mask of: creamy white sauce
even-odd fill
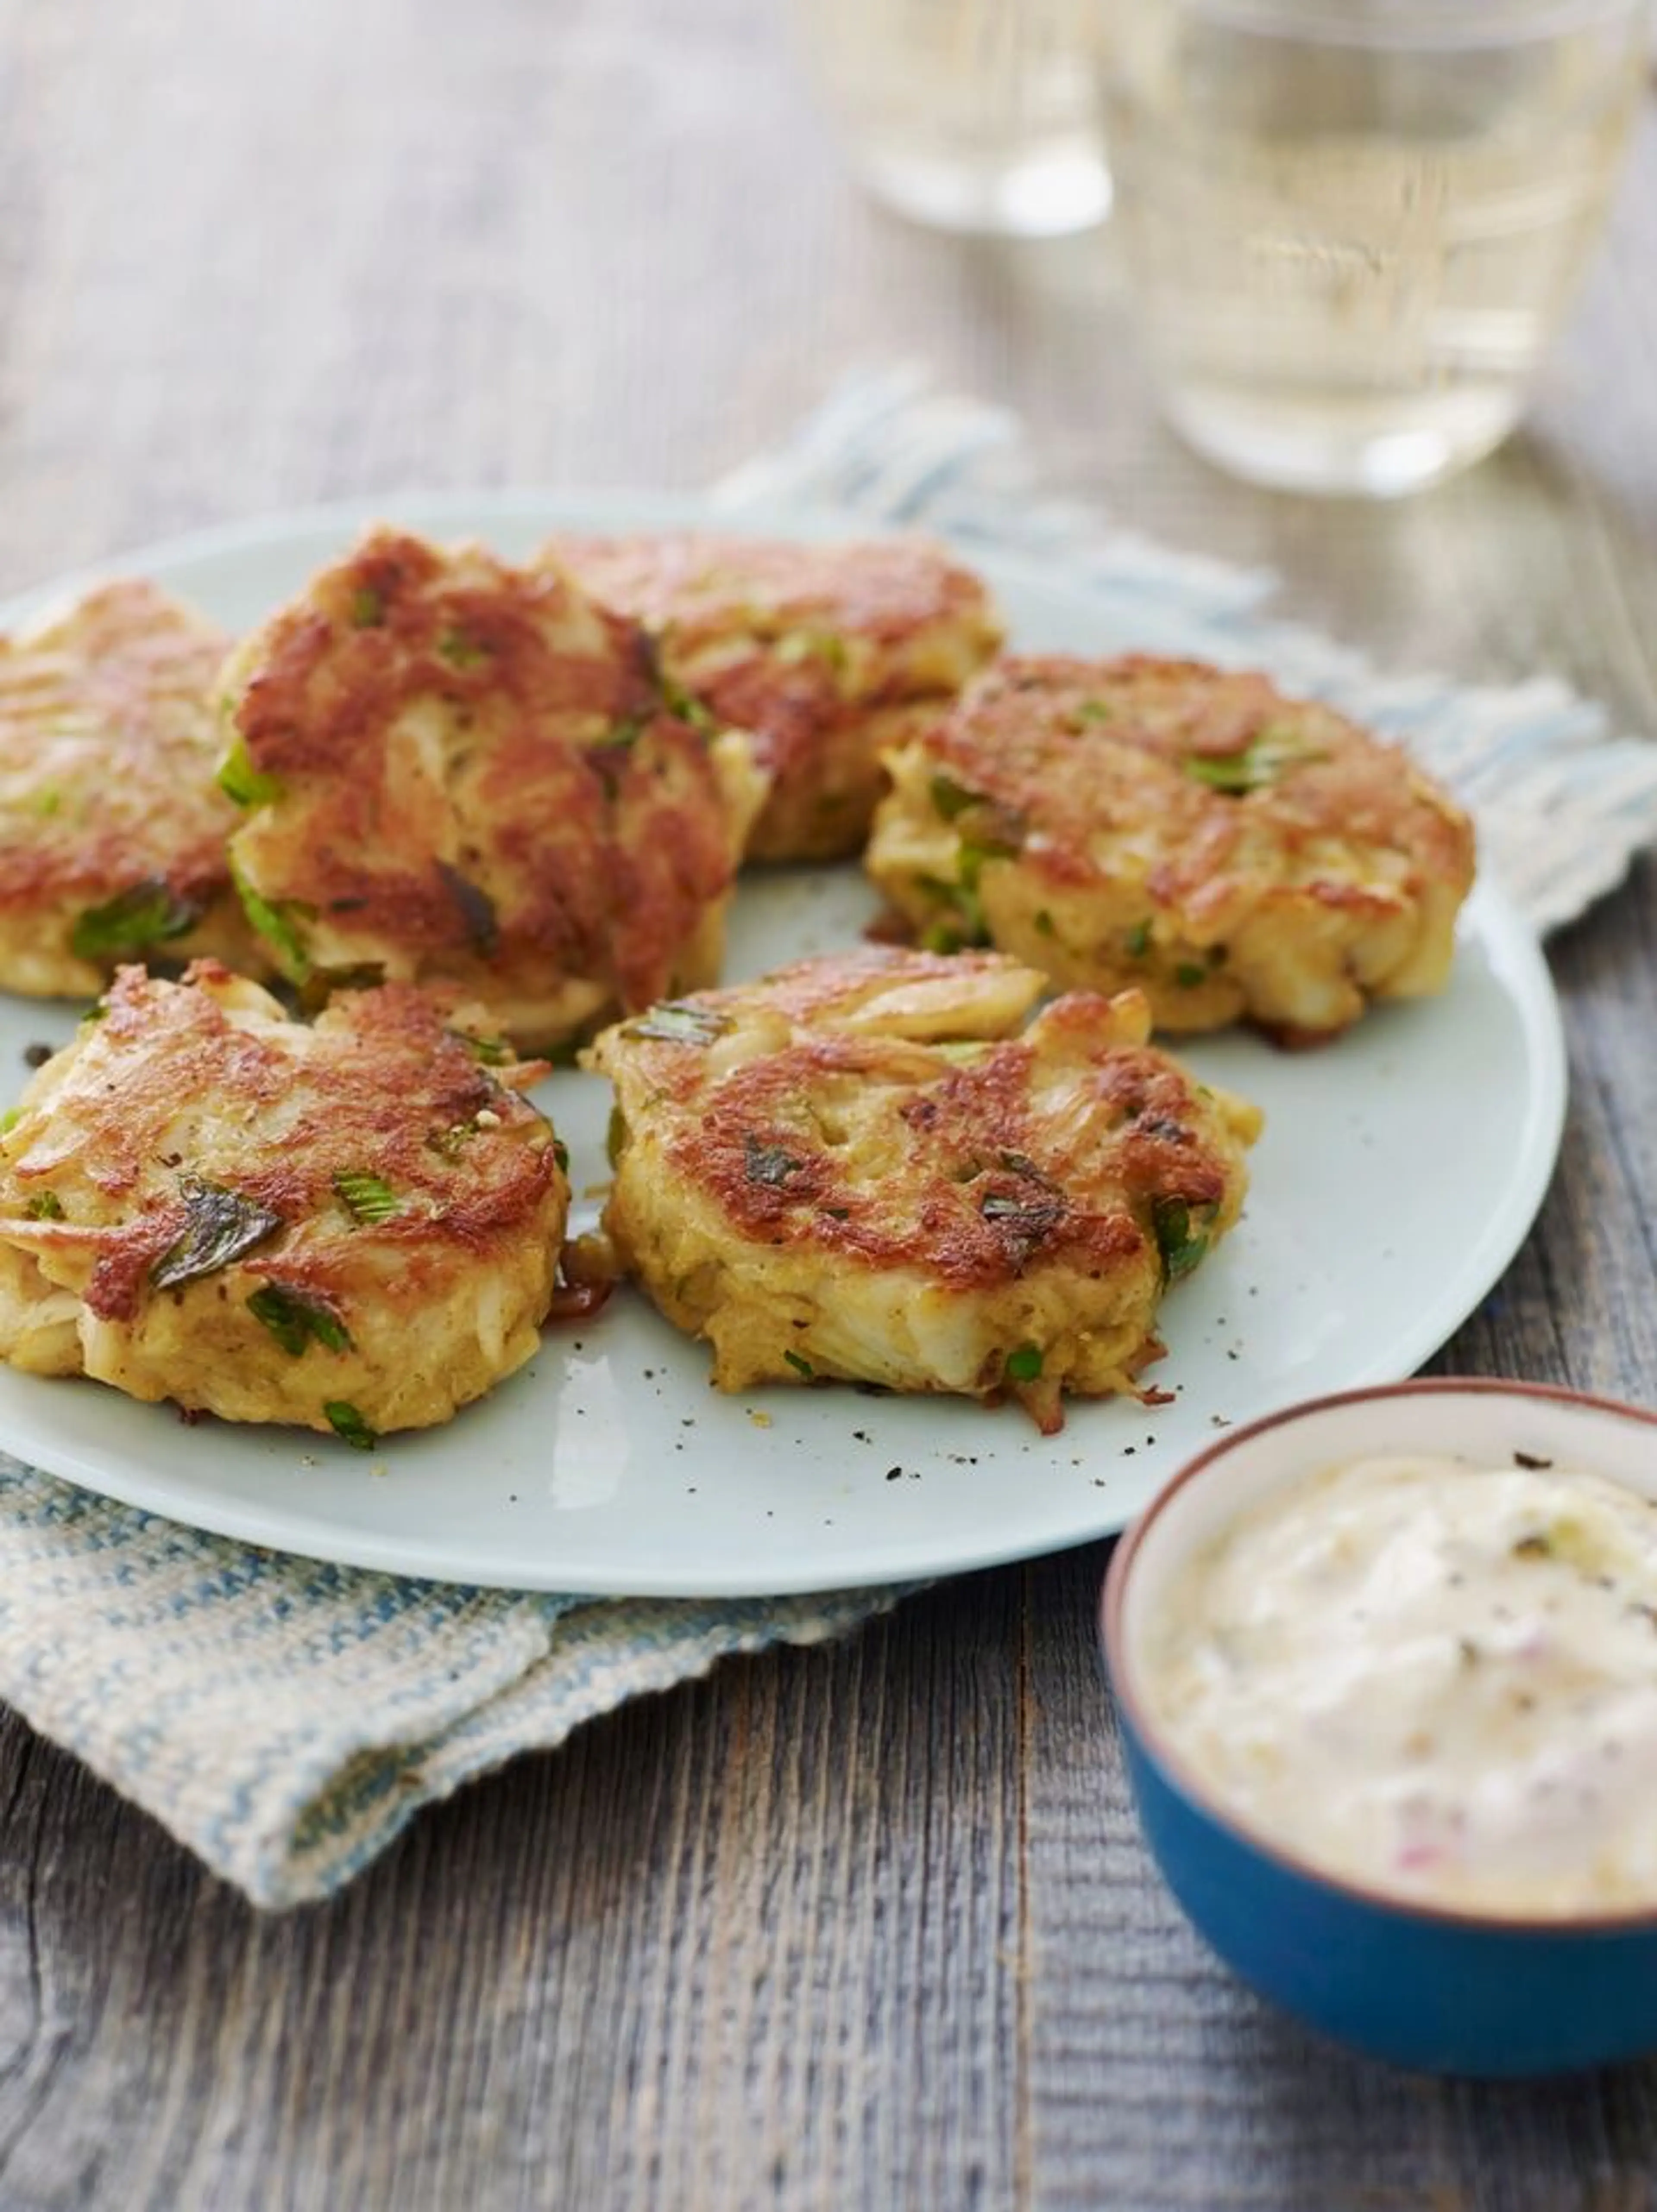
[[[1456,1460],[1373,1457],[1311,1477],[1264,1498],[1179,1571],[1148,1628],[1141,1678],[1149,1704],[1181,1759],[1240,1820],[1322,1868],[1416,1901],[1464,1910],[1540,1914],[1657,1905],[1657,1506],[1608,1480],[1561,1469],[1477,1469]]]

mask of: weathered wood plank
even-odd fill
[[[1148,1869],[1127,1802],[1093,1642],[1100,1547],[930,1593],[839,1650],[778,1654],[634,1709],[438,1809],[332,1907],[261,1922],[137,1814],[13,1720],[0,1721],[0,2206],[25,2208],[594,2206],[685,2212],[887,2206],[1513,2211],[1646,2205],[1657,2160],[1657,2078],[1649,2069],[1523,2093],[1416,2083],[1323,2051],[1265,2013],[1209,1961]],[[1611,240],[1526,434],[1477,474],[1396,509],[1262,498],[1215,477],[1154,424],[1107,238],[1015,252],[928,238],[870,210],[841,175],[763,0],[590,0],[549,11],[526,0],[361,0],[347,26],[319,0],[155,0],[143,9],[0,3],[0,592],[181,526],[400,485],[697,483],[784,426],[852,360],[911,351],[1027,414],[1057,480],[1103,497],[1137,528],[1282,572],[1284,606],[1397,664],[1498,679],[1552,668],[1657,729],[1657,306],[1644,279],[1657,230],[1657,137],[1648,122]],[[1561,1176],[1536,1235],[1446,1361],[1657,1397],[1657,1311],[1647,1224],[1657,1218],[1657,1119],[1646,1109],[1657,873],[1642,868],[1630,892],[1559,945],[1575,1089]]]

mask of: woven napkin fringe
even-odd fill
[[[381,1852],[420,1808],[523,1751],[557,1746],[578,1725],[639,1694],[701,1674],[722,1656],[836,1637],[898,1601],[895,1589],[754,1601],[604,1601],[448,1586],[291,1559],[186,1528],[81,1492],[0,1455],[0,1697],[138,1804],[258,1905],[279,1908],[332,1894]],[[1289,687],[1319,693],[1408,742],[1470,802],[1496,870],[1539,927],[1563,923],[1620,878],[1636,849],[1657,836],[1657,748],[1608,734],[1601,712],[1548,679],[1503,691],[1461,690],[1429,677],[1387,678],[1332,641],[1261,616],[1273,579],[1153,545],[1073,503],[1039,497],[1018,422],[1003,411],[935,390],[921,370],[900,367],[852,378],[783,446],[728,477],[712,496],[726,515],[801,501],[880,524],[911,524],[1042,564],[1097,600],[1101,637],[1268,668]]]

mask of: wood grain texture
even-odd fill
[[[1122,2209],[1125,2212],[1630,2212],[1657,2202],[1657,2070],[1516,2091],[1411,2081],[1318,2048],[1254,2002],[1203,1953],[1148,1868],[1127,1802],[1091,1620],[1102,1547],[938,1589],[838,1650],[780,1653],[633,1709],[435,1811],[333,1906],[263,1922],[135,1813],[13,1718],[0,1723],[0,2209],[612,2207],[622,2212]],[[910,353],[1026,413],[1052,475],[1154,535],[1281,571],[1283,606],[1396,663],[1497,681],[1551,668],[1657,730],[1657,134],[1647,122],[1613,230],[1527,430],[1474,475],[1395,509],[1262,497],[1212,476],[1155,425],[1106,236],[1020,251],[932,238],[886,218],[853,191],[791,69],[783,11],[765,0],[356,0],[0,3],[0,592],[180,528],[399,486],[695,484],[778,432],[853,362]],[[1556,947],[1575,1085],[1558,1182],[1516,1266],[1440,1363],[1657,1397],[1657,1117],[1648,1106],[1657,873],[1648,868]]]

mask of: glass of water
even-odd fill
[[[1646,0],[1138,0],[1118,10],[1104,68],[1118,220],[1146,350],[1167,416],[1192,446],[1235,474],[1270,485],[1315,492],[1394,495],[1430,483],[1491,450],[1519,419],[1539,357],[1560,322],[1599,231],[1646,76],[1649,16]]]
[[[879,198],[910,218],[952,231],[1033,236],[1071,232],[1100,221],[1111,202],[1100,113],[1103,0],[793,0],[799,44],[821,100],[861,179]]]

